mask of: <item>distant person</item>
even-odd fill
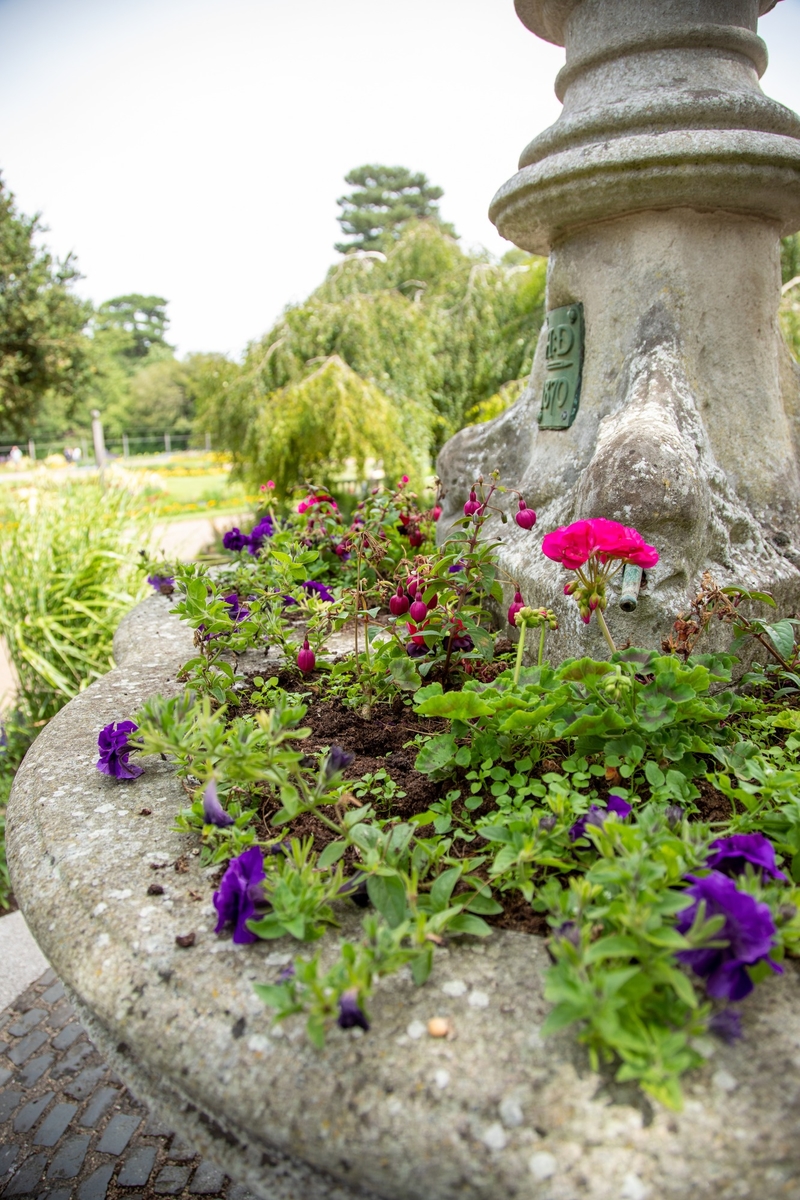
[[[16,465],[23,459],[23,453],[17,445],[13,445],[9,453],[9,460]]]

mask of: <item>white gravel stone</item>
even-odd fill
[[[549,1179],[556,1173],[557,1167],[557,1161],[554,1155],[547,1151],[538,1151],[531,1156],[528,1163],[530,1172],[535,1179],[540,1182]]]

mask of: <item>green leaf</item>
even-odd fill
[[[345,853],[347,846],[345,841],[341,840],[329,843],[321,853],[317,864],[319,868],[326,868],[335,864]]]
[[[367,889],[370,900],[378,912],[384,917],[391,928],[397,928],[406,919],[407,905],[405,889],[401,879],[395,875],[386,876],[372,875],[367,880]]]
[[[451,933],[469,935],[479,937],[489,936],[492,931],[490,926],[480,917],[462,912],[447,923],[447,930]]]
[[[415,769],[424,774],[432,774],[443,769],[451,763],[456,752],[456,744],[455,737],[451,734],[440,734],[427,741],[420,751],[415,761]]]
[[[599,962],[609,958],[630,958],[636,956],[640,949],[639,944],[633,936],[618,934],[604,937],[592,943],[588,948],[584,957],[587,963]]]
[[[492,915],[496,915],[503,912],[503,907],[492,896],[490,890],[487,888],[474,894],[465,906],[466,911],[485,916]]]
[[[444,717],[448,719],[465,721],[478,717],[491,715],[493,711],[492,707],[483,700],[473,691],[455,691],[431,697],[415,705],[416,711],[424,716]]]
[[[421,685],[421,678],[415,664],[408,656],[404,656],[392,659],[389,664],[389,671],[395,686],[402,690],[412,692],[417,691]]]
[[[288,991],[284,984],[269,985],[257,984],[253,984],[253,990],[261,1001],[270,1007],[280,1009],[285,1007],[288,999]]]
[[[414,982],[417,986],[422,986],[427,980],[430,974],[433,963],[433,947],[431,944],[411,960],[410,968]]]
[[[442,872],[436,879],[431,887],[430,896],[433,911],[438,912],[446,908],[448,904],[453,891],[461,875],[461,867],[453,867]]]
[[[793,655],[795,643],[795,635],[792,622],[786,618],[771,625],[766,625],[764,629],[781,657],[789,660]]]

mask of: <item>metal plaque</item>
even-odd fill
[[[552,310],[547,314],[546,373],[538,422],[541,429],[551,430],[566,429],[571,426],[577,414],[579,405],[584,347],[584,321],[582,304],[576,303]]]

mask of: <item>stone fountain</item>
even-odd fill
[[[538,534],[580,518],[603,516],[636,526],[661,552],[661,562],[647,577],[635,615],[609,605],[609,624],[619,640],[657,647],[709,568],[718,581],[772,591],[785,611],[800,602],[800,376],[779,330],[779,238],[800,228],[800,118],[762,93],[758,82],[767,65],[767,48],[756,32],[758,18],[776,5],[772,0],[515,0],[519,17],[534,34],[566,47],[566,63],[555,84],[564,108],[557,122],[524,148],[518,172],[497,192],[489,213],[501,234],[528,251],[548,255],[547,314],[527,390],[515,405],[494,421],[460,431],[441,451],[438,470],[445,489],[445,521],[459,516],[472,480],[499,468],[502,483],[519,488],[538,513]],[[580,626],[576,605],[562,596],[563,570],[541,556],[536,536],[495,521],[487,533],[503,538],[502,564],[530,604],[557,607],[561,628],[548,647],[555,660],[580,650],[606,655],[598,630]]]

